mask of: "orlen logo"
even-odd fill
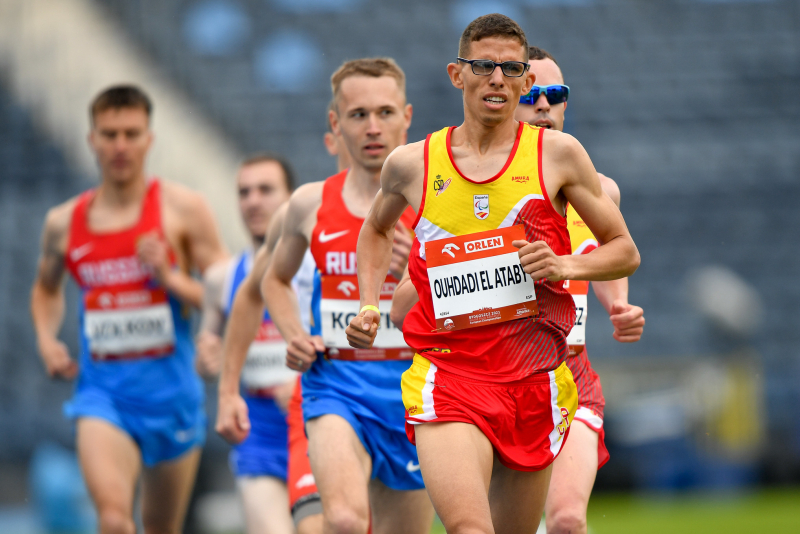
[[[349,297],[352,293],[352,292],[356,290],[356,286],[351,282],[346,280],[342,282],[337,286],[337,290],[342,292]]]
[[[466,253],[473,253],[503,247],[504,245],[502,236],[496,236],[473,241],[466,242],[465,247]]]
[[[460,248],[455,244],[451,243],[447,243],[443,248],[442,250],[442,254],[446,254],[445,253],[449,255],[453,258],[455,258],[455,254],[454,254],[453,250],[460,250]]]

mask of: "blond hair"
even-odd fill
[[[342,83],[345,79],[356,76],[371,77],[377,78],[385,76],[389,76],[395,79],[400,90],[405,96],[405,76],[404,72],[392,58],[384,57],[376,58],[364,58],[352,60],[345,62],[335,71],[331,77],[331,86],[333,98],[331,106],[335,106],[337,102]]]

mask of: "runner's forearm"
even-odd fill
[[[183,272],[172,268],[164,278],[163,283],[168,292],[174,296],[184,304],[190,305],[201,309],[203,297],[203,287],[202,283]]]
[[[638,251],[632,239],[628,236],[620,236],[613,239],[587,254],[563,256],[560,257],[565,263],[565,279],[574,280],[601,281],[614,280],[632,275],[638,267],[640,259]]]
[[[33,287],[31,297],[31,309],[32,319],[38,342],[45,339],[56,339],[62,324],[65,306],[65,300],[63,290],[59,288],[56,292],[50,291],[43,287],[40,283],[36,282]]]
[[[407,266],[404,275],[397,287],[393,296],[390,317],[393,324],[398,328],[402,330],[402,328],[405,317],[414,305],[419,301],[419,297],[415,287],[408,276],[408,268]]]
[[[265,275],[261,285],[261,293],[268,310],[270,317],[280,332],[283,338],[288,341],[300,335],[307,334],[302,324],[297,297],[290,282],[285,282],[276,276],[271,267]]]
[[[223,342],[223,366],[219,386],[220,394],[238,393],[241,373],[246,360],[249,348],[257,334],[263,314],[263,303],[260,296],[248,290],[247,284],[241,284],[235,295]]]
[[[368,305],[378,305],[381,288],[388,272],[391,260],[394,225],[390,226],[385,232],[381,232],[376,225],[375,211],[373,206],[359,233],[357,248],[357,266],[361,306]]]
[[[607,312],[611,315],[614,301],[621,300],[628,304],[628,277],[616,280],[602,281],[596,281],[591,284],[594,290],[596,296]]]

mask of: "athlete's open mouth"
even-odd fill
[[[368,144],[363,146],[363,149],[369,153],[378,153],[382,151],[385,147],[385,145],[378,143],[370,143]]]
[[[548,129],[552,129],[553,127],[553,122],[548,119],[544,119],[536,121],[532,124],[535,126],[544,128]]]

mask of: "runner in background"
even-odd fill
[[[608,461],[609,457],[604,441],[603,417],[605,402],[599,377],[592,368],[585,345],[585,333],[588,314],[587,298],[589,282],[569,281],[564,284],[573,296],[577,310],[576,323],[569,335],[570,357],[567,361],[578,389],[579,407],[572,424],[570,438],[561,454],[554,463],[545,509],[547,533],[587,533],[586,518],[588,503],[598,469]],[[555,60],[548,52],[536,47],[529,47],[529,63],[538,83],[528,95],[522,97],[516,113],[516,119],[540,127],[562,131],[569,89],[564,83],[563,75]],[[642,308],[628,304],[628,278],[616,280],[591,282],[596,296],[609,315],[614,330],[613,338],[626,344],[640,340],[645,321]],[[571,204],[567,210],[567,221],[573,254],[589,254],[599,243]],[[621,191],[612,179],[597,173],[604,191],[619,207]]]
[[[402,381],[408,437],[416,442],[427,490],[448,532],[535,532],[542,515],[552,464],[566,442],[577,405],[577,391],[565,362],[569,354],[567,336],[575,321],[575,307],[562,281],[569,279],[610,280],[630,275],[638,267],[639,255],[616,205],[603,193],[596,171],[584,149],[573,137],[521,123],[513,119],[520,97],[530,91],[536,77],[529,73],[527,40],[521,28],[509,18],[495,13],[473,20],[462,34],[457,61],[447,66],[452,84],[462,91],[465,123],[431,134],[426,141],[398,148],[382,167],[381,189],[361,230],[358,245],[358,280],[361,286],[361,310],[346,329],[351,346],[367,350],[387,332],[377,328],[382,319],[376,312],[384,273],[390,264],[394,225],[409,205],[418,210],[409,273],[421,299],[404,320],[404,337],[417,354]],[[587,255],[571,256],[565,216],[567,204],[572,204],[603,244]]]
[[[272,217],[268,238],[258,251],[252,268],[236,291],[229,317],[230,326],[225,333],[223,362],[225,367],[220,385],[217,431],[231,443],[238,444],[249,434],[250,420],[246,403],[241,396],[239,384],[249,347],[259,328],[258,318],[263,312],[264,305],[260,285],[271,255],[282,230],[283,219],[287,205],[283,204]],[[302,392],[298,376],[288,407],[288,457],[287,482],[291,512],[298,534],[320,534],[322,530],[322,510],[319,495],[308,459],[308,446],[302,413]],[[336,156],[339,173],[348,166],[347,151],[341,145],[341,138],[327,131],[323,140],[330,155]],[[310,309],[311,289],[302,284],[295,284],[300,310]],[[308,318],[303,316],[304,326],[308,327]],[[315,268],[311,262],[312,273]]]
[[[145,176],[145,162],[153,139],[150,128],[151,102],[141,89],[133,86],[114,86],[100,93],[91,104],[89,142],[101,170],[100,186],[49,210],[45,222],[38,273],[32,291],[31,307],[40,355],[50,376],[69,380],[78,377],[75,395],[65,406],[65,414],[76,422],[78,456],[86,483],[97,510],[101,534],[133,534],[136,528],[133,516],[134,497],[140,474],[142,485],[142,517],[145,533],[181,533],[205,434],[202,385],[194,369],[195,352],[190,333],[189,310],[201,305],[203,287],[188,274],[194,269],[204,272],[210,265],[226,257],[212,213],[203,197],[183,186]],[[80,352],[77,362],[70,357],[65,346],[58,338],[64,311],[63,277],[68,270],[80,288]]]
[[[380,169],[389,153],[405,141],[412,111],[405,98],[405,75],[392,59],[378,58],[347,61],[331,76],[334,107],[330,114],[334,134],[341,135],[351,160],[350,168],[323,181],[304,185],[292,195],[280,240],[267,271],[262,289],[270,312],[288,343],[287,365],[303,372],[303,410],[309,442],[309,458],[320,493],[326,532],[366,532],[371,522],[374,533],[428,533],[433,513],[423,486],[415,451],[403,437],[402,402],[398,385],[411,352],[405,345],[400,332],[386,325],[394,333],[377,350],[355,351],[349,347],[344,333],[347,315],[358,313],[358,290],[355,259],[357,235],[379,186]],[[312,337],[301,328],[290,282],[306,250],[312,250],[320,276],[315,287]],[[384,311],[388,314],[391,295],[405,265],[412,238],[403,227],[392,246],[394,260],[384,273]],[[413,212],[404,214],[405,227],[413,221]]]
[[[289,534],[293,531],[286,484],[288,463],[286,411],[296,379],[296,373],[286,368],[284,363],[285,343],[261,306],[252,311],[253,317],[262,317],[256,323],[257,334],[248,348],[242,376],[243,393],[253,430],[231,453],[231,464],[243,502],[247,531],[251,534],[262,533]],[[230,318],[234,295],[253,268],[255,250],[263,246],[273,215],[288,198],[294,188],[292,169],[280,156],[261,153],[248,159],[240,167],[237,178],[239,208],[253,245],[232,260],[220,263],[210,268],[204,280],[205,290],[202,320],[198,337],[198,369],[204,376],[217,376],[221,365],[221,336]],[[313,271],[305,269],[306,284],[310,286],[313,280]],[[301,275],[295,283],[303,284]]]

